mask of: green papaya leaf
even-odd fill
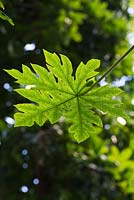
[[[26,87],[22,88],[14,90],[18,93],[29,100],[31,102],[15,105],[19,112],[15,113],[15,126],[32,126],[35,122],[42,127],[46,120],[49,120],[52,124],[58,122],[61,116],[64,116],[70,124],[69,132],[73,134],[77,142],[81,142],[87,139],[91,135],[97,133],[97,127],[103,127],[102,121],[100,116],[105,113],[114,116],[121,116],[126,117],[126,115],[121,102],[112,98],[123,92],[120,89],[115,87],[110,87],[110,85],[106,85],[95,89],[88,90],[91,86],[88,81],[94,82],[95,81],[94,77],[99,73],[95,70],[98,69],[100,65],[100,61],[96,59],[91,59],[85,65],[82,61],[79,65],[76,71],[75,75],[73,75],[73,70],[72,65],[69,59],[64,55],[57,56],[55,53],[51,53],[44,50],[44,53],[47,65],[47,69],[36,64],[32,64],[32,69],[24,65],[22,67],[22,72],[15,69],[9,70],[4,70],[6,71],[17,80],[16,82]]]

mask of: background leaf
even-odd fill
[[[7,21],[13,26],[14,26],[14,24],[13,20],[4,13],[5,12],[0,11],[0,18]]]
[[[0,1],[0,8],[4,9],[4,5],[2,1]]]

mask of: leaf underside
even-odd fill
[[[113,96],[119,95],[122,91],[118,88],[107,85],[100,87],[96,89],[89,90],[90,87],[88,83],[91,81],[95,81],[94,77],[99,73],[95,70],[99,68],[100,64],[100,61],[96,59],[91,59],[85,65],[82,61],[79,65],[74,76],[72,75],[73,71],[72,65],[69,59],[64,55],[60,55],[60,59],[55,53],[51,53],[45,50],[44,49],[44,53],[47,65],[47,69],[36,64],[31,64],[33,69],[32,70],[28,67],[22,64],[22,73],[16,69],[8,70],[4,70],[6,71],[17,80],[16,82],[25,87],[14,90],[18,93],[24,97],[30,100],[30,103],[26,103],[20,104],[15,105],[19,112],[15,113],[15,127],[20,126],[32,126],[36,122],[40,127],[44,124],[46,120],[49,120],[52,124],[58,122],[61,116],[64,116],[70,124],[69,132],[73,134],[77,142],[81,142],[85,140],[92,134],[96,133],[98,126],[103,127],[102,121],[100,116],[102,112],[114,116],[126,116],[121,104],[122,103],[116,100],[113,100]]]

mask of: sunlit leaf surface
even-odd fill
[[[69,132],[73,134],[75,138],[79,143],[87,139],[91,134],[95,134],[97,130],[97,126],[103,127],[102,121],[100,117],[102,113],[107,114],[114,116],[125,116],[125,112],[122,108],[122,103],[112,98],[116,96],[122,92],[119,88],[111,87],[107,85],[90,90],[91,84],[88,83],[95,81],[94,77],[99,73],[95,70],[100,67],[100,61],[96,59],[91,59],[85,65],[82,61],[79,65],[76,71],[75,75],[73,75],[73,70],[72,65],[69,59],[64,55],[60,55],[60,57],[56,55],[44,50],[45,57],[47,65],[47,69],[36,64],[32,64],[33,71],[28,67],[24,65],[22,67],[23,73],[15,69],[10,70],[6,70],[10,75],[17,79],[17,83],[25,86],[25,88],[17,89],[16,90],[18,93],[31,101],[30,103],[25,103],[16,105],[16,108],[20,111],[15,114],[15,126],[32,126],[35,122],[42,127],[46,120],[49,120],[52,124],[57,122],[61,116],[64,116],[70,124]]]

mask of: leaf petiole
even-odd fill
[[[134,48],[134,45],[132,45],[118,60],[112,65],[110,67],[95,83],[92,84],[94,85],[90,85],[92,86],[86,90],[82,95],[87,93],[91,90],[104,78],[119,64]]]

